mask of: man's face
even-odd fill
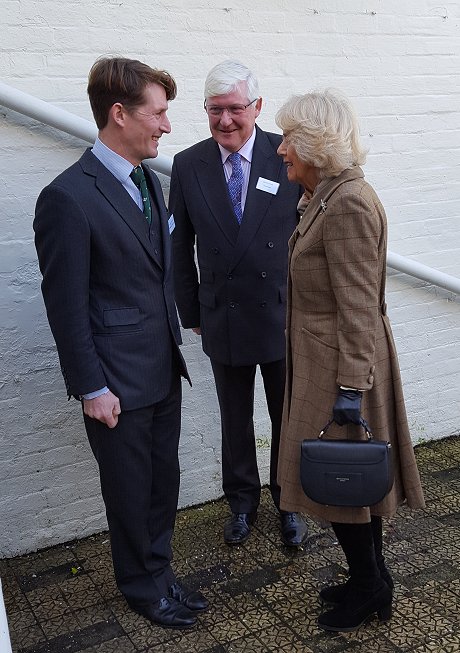
[[[144,90],[144,100],[142,104],[133,109],[126,110],[124,114],[124,126],[121,145],[124,151],[122,155],[136,167],[143,159],[156,157],[158,153],[158,142],[163,133],[170,133],[171,127],[167,114],[168,104],[165,89],[159,84],[150,84]]]
[[[262,99],[258,98],[256,102],[250,104],[255,98],[248,98],[247,91],[247,86],[246,82],[241,82],[233,92],[227,94],[207,98],[206,105],[211,133],[216,142],[231,152],[236,152],[244,145],[253,133],[256,118],[260,114]],[[220,115],[213,115],[213,111],[217,113],[219,108],[225,108]],[[240,109],[249,104],[246,109]]]

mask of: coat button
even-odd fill
[[[370,374],[374,374],[375,370],[375,365],[374,365],[372,366],[371,366],[370,370]]]
[[[219,249],[217,248],[213,248],[213,253],[217,255],[219,253]]]
[[[274,247],[274,243],[271,241],[270,240],[267,244],[267,245],[269,248],[273,248]]]
[[[264,270],[262,273],[261,271],[261,276],[262,278],[266,278],[267,276],[267,274]]]
[[[233,279],[233,275],[229,274],[227,277],[228,280],[232,280]]]
[[[265,306],[266,308],[267,302],[263,301],[265,302],[262,302],[260,303],[260,307],[264,308]]]
[[[373,375],[369,375],[368,379],[368,383],[371,384],[373,384],[374,380],[374,376]]]
[[[229,307],[230,305],[230,308],[234,309],[236,306],[235,302],[230,302]]]

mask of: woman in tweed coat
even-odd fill
[[[303,185],[306,190],[303,215],[290,241],[287,323],[287,380],[278,472],[281,489],[281,508],[286,511],[305,512],[316,518],[330,522],[347,560],[350,576],[347,583],[322,589],[322,600],[333,607],[319,617],[318,625],[327,631],[353,631],[375,612],[381,620],[390,619],[393,583],[382,554],[382,517],[391,517],[404,501],[412,508],[423,507],[424,501],[407,422],[397,356],[385,303],[387,228],[384,210],[375,192],[365,180],[360,166],[366,158],[360,145],[357,118],[348,100],[334,90],[292,97],[278,112],[275,120],[285,136],[277,152],[285,161],[289,180]],[[361,416],[369,423],[376,439],[390,440],[394,454],[395,482],[391,491],[380,503],[369,508],[347,508],[320,505],[307,498],[301,489],[299,473],[300,445],[303,439],[316,437],[332,415],[336,422],[329,428],[327,438],[365,439],[365,432],[358,424]]]

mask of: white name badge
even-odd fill
[[[175,228],[175,223],[174,216],[172,213],[168,220],[169,233],[171,234]]]
[[[260,176],[256,185],[256,189],[275,195],[277,194],[280,184],[276,182],[266,179]]]

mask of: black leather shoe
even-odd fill
[[[151,604],[129,604],[132,609],[151,621],[164,627],[178,629],[185,629],[193,627],[197,623],[197,618],[194,613],[180,602],[172,598],[161,598],[160,600]]]
[[[198,591],[187,592],[180,584],[176,582],[171,586],[169,591],[170,597],[174,599],[193,612],[205,612],[209,607],[209,603],[202,593]]]
[[[287,512],[280,515],[281,521],[281,538],[284,545],[292,547],[297,547],[302,545],[308,537],[308,527],[306,522],[298,513],[292,512]]]
[[[227,545],[238,545],[244,543],[250,535],[251,527],[255,522],[258,514],[254,513],[233,513],[231,518],[226,523],[224,526],[224,540]]]

